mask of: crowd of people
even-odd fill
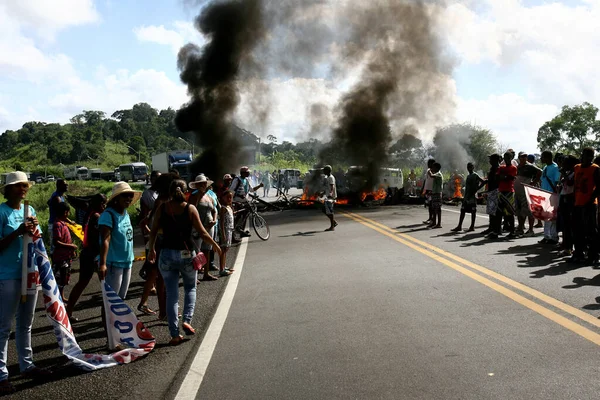
[[[482,233],[487,239],[496,240],[503,236],[507,239],[536,236],[535,227],[543,228],[543,237],[538,243],[548,246],[558,246],[560,257],[569,257],[568,262],[597,264],[599,260],[598,237],[598,222],[600,218],[597,205],[600,194],[600,157],[595,157],[595,151],[591,148],[584,148],[580,155],[553,154],[550,150],[542,152],[540,160],[541,166],[536,165],[535,157],[524,152],[515,153],[511,148],[502,155],[494,153],[489,156],[489,167],[485,179],[475,172],[475,166],[471,163],[466,164],[468,173],[465,180],[465,187],[458,224],[452,231],[457,233],[463,231],[463,222],[468,213],[471,217],[471,222],[466,231],[471,232],[475,230],[478,203],[485,202],[486,212],[489,216],[489,225]],[[441,228],[441,183],[440,164],[431,159],[428,163],[426,177],[421,191],[426,199],[426,206],[429,210],[429,218],[424,222],[430,229]],[[536,223],[526,192],[526,186],[537,188],[558,197],[556,214]],[[562,241],[559,241],[559,235],[562,231]]]
[[[134,190],[127,182],[116,182],[109,197],[99,193],[90,197],[83,222],[84,239],[79,259],[80,271],[78,281],[69,292],[65,289],[70,285],[71,263],[76,257],[78,247],[74,242],[68,227],[70,210],[67,200],[68,184],[63,178],[56,181],[56,190],[48,200],[49,210],[48,233],[51,240],[47,248],[58,287],[71,323],[79,322],[74,313],[76,304],[95,273],[113,289],[121,299],[126,299],[131,280],[134,257],[134,228],[127,209],[140,201],[140,226],[144,239],[147,256],[139,275],[146,280],[137,310],[146,315],[156,315],[161,320],[167,322],[170,335],[170,345],[178,345],[184,340],[181,331],[187,335],[196,334],[192,322],[196,300],[196,286],[202,281],[211,281],[235,272],[227,266],[227,251],[232,244],[251,234],[245,228],[247,214],[244,205],[250,193],[271,185],[262,175],[252,179],[248,167],[242,167],[238,176],[226,174],[219,185],[201,173],[189,185],[174,172],[163,174],[152,172],[151,186],[143,192]],[[21,272],[23,256],[23,235],[42,236],[34,208],[29,206],[29,218],[24,220],[24,201],[31,186],[25,173],[13,172],[8,175],[2,189],[6,202],[0,205],[0,394],[13,392],[14,388],[8,379],[7,358],[8,342],[12,323],[16,320],[16,343],[21,374],[34,379],[45,379],[51,372],[34,366],[31,342],[31,332],[37,296],[27,296],[27,302],[21,302]],[[184,300],[181,325],[179,323],[179,280],[183,280]],[[148,298],[153,291],[158,297],[158,312],[148,307]],[[118,345],[108,351],[120,350],[122,346]],[[101,306],[104,326],[105,315]]]

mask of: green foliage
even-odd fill
[[[84,165],[90,168],[100,168],[104,171],[111,171],[120,164],[138,160],[150,164],[152,154],[173,150],[178,150],[189,147],[178,138],[181,137],[191,143],[194,139],[190,134],[186,135],[177,130],[174,123],[175,111],[171,108],[159,111],[144,103],[140,103],[127,110],[118,110],[108,117],[101,111],[86,110],[70,119],[69,123],[64,124],[37,122],[27,122],[17,131],[8,130],[0,136],[0,171],[25,170],[29,172],[46,173],[52,169],[53,175],[62,176],[64,167],[70,165]]]
[[[583,104],[574,106],[563,106],[561,113],[556,116],[551,120],[544,123],[539,129],[537,138],[538,142],[538,146],[541,151],[550,150],[555,152],[558,151],[574,154],[579,154],[584,147],[590,147],[597,148],[600,144],[600,121],[596,120],[598,112],[598,108],[589,103],[585,102]]]
[[[49,211],[47,202],[56,188],[54,183],[35,184],[29,191],[26,198],[35,210],[42,230],[45,243],[49,242],[48,231],[48,225]],[[110,196],[114,183],[99,181],[70,181],[68,195],[81,196],[85,196],[100,193]],[[139,218],[138,204],[133,204],[128,210],[134,226],[137,226],[137,222]],[[145,186],[141,184],[131,184],[132,189],[143,191]],[[6,201],[0,192],[0,203]],[[71,217],[73,220],[75,211],[73,208]]]

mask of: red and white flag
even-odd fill
[[[557,214],[559,202],[559,195],[555,193],[547,191],[528,185],[524,185],[527,201],[531,212],[534,218],[545,221],[553,221],[557,219]]]

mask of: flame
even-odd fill
[[[454,180],[454,184],[455,188],[453,197],[456,198],[462,198],[462,190],[461,179],[460,177],[456,177]]]
[[[361,195],[361,201],[364,202],[368,197],[372,197],[372,200],[370,198],[369,200],[374,201],[383,200],[387,197],[387,193],[386,189],[382,186],[376,191],[372,192],[363,192]]]

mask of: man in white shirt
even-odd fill
[[[335,178],[331,173],[333,168],[329,165],[325,165],[323,168],[323,172],[325,175],[325,192],[324,207],[324,211],[330,221],[330,227],[324,231],[334,231],[336,226],[338,225],[337,221],[334,218],[334,204],[337,198],[337,193],[336,182]]]

